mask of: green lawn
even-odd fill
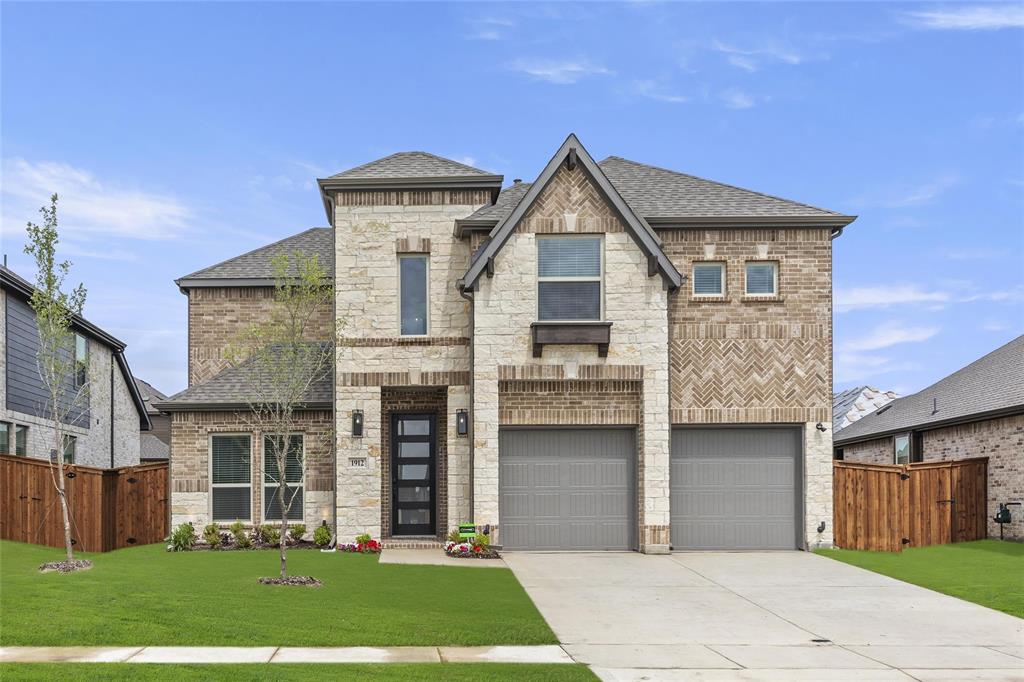
[[[509,569],[378,564],[376,555],[341,554],[302,550],[289,553],[290,573],[314,575],[325,583],[321,588],[288,587],[259,585],[256,578],[277,572],[278,556],[273,551],[168,553],[161,544],[90,555],[93,569],[68,575],[38,573],[38,564],[61,557],[61,550],[0,540],[0,645],[85,645],[330,646],[552,644],[558,641]]]
[[[1024,618],[1024,544],[994,540],[979,541],[908,549],[898,553],[876,552],[834,549],[817,550],[818,554],[930,589]]]
[[[59,664],[0,664],[0,679],[13,680],[63,681],[68,680],[164,680],[171,682],[194,680],[304,680],[327,679],[335,680],[412,681],[440,680],[485,682],[498,680],[571,682],[596,680],[595,676],[583,665],[497,664],[431,664],[329,665],[281,664],[247,665],[175,665],[63,663]]]

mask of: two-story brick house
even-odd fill
[[[222,522],[233,507],[212,502],[213,495],[252,500],[237,509],[259,520],[260,481],[228,483],[213,470],[229,451],[259,458],[259,434],[237,434],[239,395],[220,354],[234,329],[265,314],[270,254],[299,247],[315,251],[333,268],[338,335],[333,383],[308,402],[310,435],[333,432],[333,451],[307,461],[303,521],[335,523],[341,539],[365,531],[394,543],[439,538],[460,521],[486,526],[505,549],[607,549],[794,548],[831,541],[831,242],[854,217],[618,158],[595,162],[575,136],[568,137],[532,184],[516,181],[504,188],[502,177],[422,152],[399,153],[318,181],[329,224],[180,279],[177,283],[189,297],[190,388],[160,406],[172,413],[172,471],[175,520],[207,521],[216,506]]]

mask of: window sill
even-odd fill
[[[611,322],[533,322],[531,326],[533,357],[542,357],[544,345],[566,345],[593,344],[597,345],[599,357],[607,357],[610,333]]]
[[[727,304],[731,303],[733,299],[728,296],[726,296],[691,295],[690,299],[692,303],[709,304]]]
[[[779,303],[784,302],[785,299],[779,295],[744,295],[741,299],[742,302],[759,303]]]

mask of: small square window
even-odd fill
[[[746,262],[746,279],[745,294],[752,296],[772,296],[777,294],[778,264],[774,262]]]
[[[720,296],[724,294],[724,278],[725,268],[723,263],[693,263],[693,296]]]

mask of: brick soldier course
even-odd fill
[[[175,413],[172,459],[176,513],[202,523],[206,509],[204,433],[236,427],[226,411],[200,405],[195,397],[223,371],[223,348],[246,325],[267,315],[270,256],[296,247],[319,253],[333,274],[338,334],[329,408],[317,411],[309,427],[321,432],[330,413],[334,434],[333,471],[307,469],[307,481],[317,477],[316,491],[332,495],[331,517],[342,540],[364,531],[394,541],[390,426],[393,413],[422,412],[437,416],[433,524],[439,541],[454,524],[468,520],[490,528],[494,540],[501,543],[502,471],[499,432],[509,427],[630,427],[635,434],[636,550],[667,552],[672,542],[672,427],[788,425],[802,432],[795,494],[801,501],[794,548],[831,539],[814,533],[820,521],[831,521],[831,243],[852,217],[613,157],[597,164],[573,135],[569,137],[533,183],[516,182],[502,189],[502,177],[418,151],[396,154],[318,181],[330,228],[317,228],[177,280],[190,302],[190,388],[163,404]],[[591,234],[601,237],[601,315],[596,326],[551,324],[538,319],[538,243],[545,238]],[[427,334],[403,336],[400,326],[400,256],[427,257]],[[724,294],[714,300],[692,296],[691,278],[695,260],[724,263]],[[749,261],[770,261],[777,267],[778,290],[770,296],[745,296],[744,268]],[[560,335],[558,343],[535,343],[538,328]],[[306,504],[306,525],[324,516],[322,507]],[[460,410],[468,415],[467,435],[456,432]],[[362,415],[362,435],[352,434],[354,414]]]

